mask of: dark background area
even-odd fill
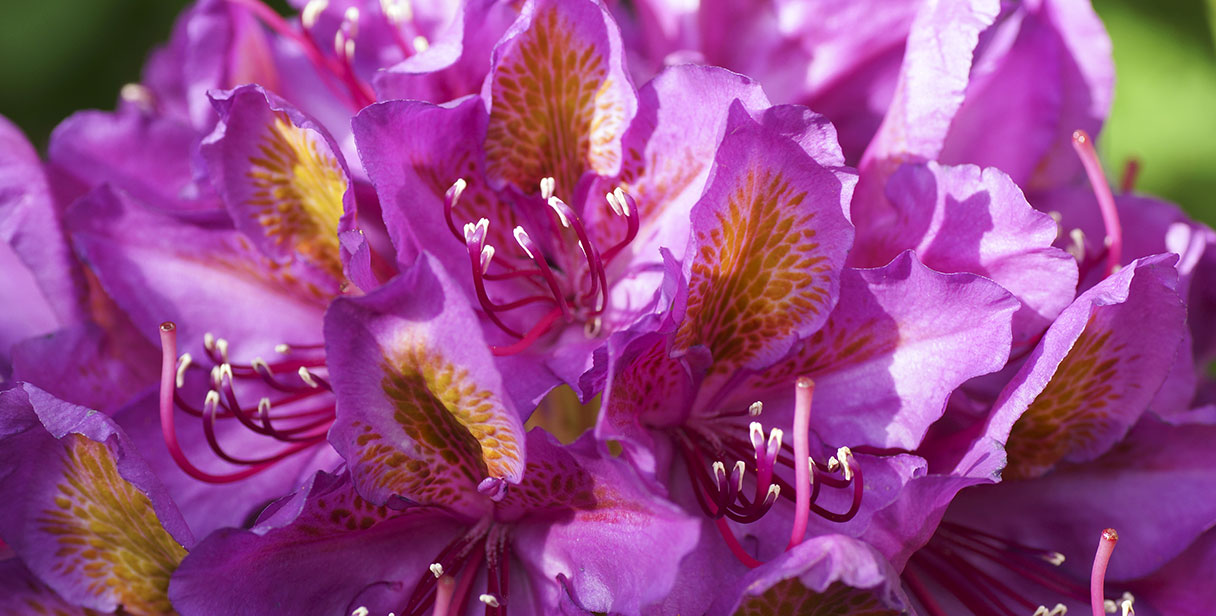
[[[1143,164],[1137,189],[1174,200],[1208,223],[1216,222],[1216,78],[1216,49],[1213,45],[1211,6],[1216,0],[1094,0],[1112,37],[1118,77],[1114,110],[1098,146],[1115,179],[1127,158],[1135,156]],[[21,126],[40,148],[54,126],[78,108],[113,108],[120,86],[139,79],[140,68],[150,48],[168,39],[175,15],[188,3],[184,0],[3,0],[0,7],[0,112]],[[285,11],[284,1],[269,3]]]

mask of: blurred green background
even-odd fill
[[[1118,81],[1113,113],[1099,145],[1109,169],[1118,170],[1132,156],[1143,163],[1137,189],[1174,200],[1208,223],[1216,223],[1216,86],[1216,48],[1213,44],[1212,0],[1094,0],[1114,42]],[[140,66],[150,47],[167,39],[174,16],[188,3],[184,0],[6,0],[0,4],[0,110],[23,128],[40,147],[55,124],[77,108],[112,108],[120,85],[138,79]]]

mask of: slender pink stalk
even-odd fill
[[[734,556],[747,567],[752,568],[756,568],[762,565],[763,563],[750,556],[743,548],[731,530],[725,518],[716,518],[714,521],[717,528]]]
[[[1081,161],[1097,198],[1105,229],[1107,246],[1107,275],[1114,273],[1118,268],[1121,260],[1122,240],[1121,226],[1114,198],[1089,135],[1084,130],[1078,130],[1073,133],[1073,146]]]
[[[439,578],[436,582],[436,593],[433,608],[433,616],[447,616],[452,599],[455,587],[455,583],[451,576],[445,575]]]
[[[805,537],[810,509],[811,478],[809,444],[809,422],[814,390],[814,381],[807,377],[799,377],[796,383],[795,411],[793,428],[794,435],[795,503],[795,516],[789,544],[787,550],[799,545]]]
[[[1091,575],[1090,593],[1091,597],[1091,607],[1093,616],[1105,616],[1104,599],[1104,578],[1108,564],[1118,539],[1118,534],[1114,529],[1108,528],[1102,532],[1094,560]]]

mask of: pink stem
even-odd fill
[[[1102,532],[1092,568],[1090,591],[1092,616],[1105,616],[1104,599],[1104,579],[1107,567],[1119,535],[1114,529],[1108,528]]]
[[[811,477],[809,462],[809,422],[814,390],[814,382],[810,378],[800,377],[796,383],[796,391],[794,425],[794,451],[795,491],[796,497],[794,522],[790,540],[787,550],[794,548],[804,540],[806,532],[810,507]]]
[[[1073,145],[1084,167],[1098,201],[1106,233],[1106,239],[1109,243],[1107,255],[1107,275],[1114,273],[1120,265],[1122,245],[1122,235],[1121,226],[1114,198],[1089,135],[1084,130],[1078,130],[1073,133]]]
[[[716,518],[714,522],[732,554],[746,566],[754,569],[764,564],[747,554],[730,529],[725,518]]]

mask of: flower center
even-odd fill
[[[461,233],[454,222],[453,211],[467,185],[463,179],[458,179],[445,194],[445,216],[451,234],[467,248],[476,295],[485,314],[501,330],[516,339],[515,343],[491,347],[495,355],[510,355],[525,351],[540,339],[562,325],[581,322],[588,337],[600,336],[609,297],[608,266],[636,237],[640,225],[636,203],[619,188],[605,196],[612,212],[626,221],[626,231],[622,239],[603,251],[593,242],[587,226],[576,212],[554,194],[554,178],[543,178],[540,183],[540,196],[520,197],[516,204],[520,220],[529,220],[527,214],[536,215],[528,226],[516,225],[511,232],[520,251],[506,255],[487,241],[491,222],[485,218],[465,224]]]
[[[928,543],[911,557],[901,577],[911,594],[929,616],[944,616],[947,612],[934,598],[932,588],[952,596],[970,612],[979,615],[1014,616],[1032,611],[1035,616],[1061,616],[1067,613],[1067,606],[1056,602],[1051,609],[1030,599],[1024,589],[1015,589],[1004,580],[1017,579],[1025,586],[1041,589],[1046,595],[1092,605],[1094,616],[1112,613],[1131,614],[1134,597],[1126,592],[1117,600],[1104,599],[1104,575],[1118,534],[1112,529],[1103,531],[1094,561],[1089,589],[1079,581],[1056,570],[1066,560],[1062,553],[1023,545],[983,531],[950,522],[942,522]]]
[[[484,593],[479,593],[477,599],[486,606],[486,616],[506,616],[509,591],[509,561],[511,557],[511,544],[510,527],[492,522],[490,518],[486,518],[450,543],[437,555],[427,571],[422,573],[412,593],[399,613],[403,616],[444,616],[464,614],[471,592],[471,588],[483,565],[486,571],[486,588]]]
[[[694,493],[703,512],[715,522],[731,550],[745,564],[752,567],[762,564],[745,552],[726,524],[726,520],[746,524],[760,520],[781,496],[795,503],[795,516],[788,550],[801,543],[805,536],[809,514],[813,513],[829,521],[844,523],[855,517],[859,510],[864,489],[862,472],[848,447],[841,447],[827,463],[820,463],[809,455],[809,417],[814,384],[809,378],[799,378],[796,383],[794,431],[794,445],[783,444],[783,430],[772,428],[766,440],[760,421],[750,421],[748,441],[738,435],[736,416],[758,417],[764,408],[760,402],[753,403],[747,410],[736,413],[719,413],[712,421],[670,429],[672,438],[687,468]],[[838,514],[818,503],[824,485],[834,489],[853,488],[849,510]],[[728,475],[726,461],[734,459],[734,464]]]
[[[335,405],[332,389],[326,379],[325,357],[322,345],[279,345],[275,350],[285,357],[272,365],[258,357],[247,366],[229,362],[228,341],[205,334],[204,347],[210,364],[208,391],[200,408],[184,399],[179,390],[185,386],[188,373],[203,368],[187,353],[177,357],[176,327],[171,321],[160,326],[163,353],[160,398],[160,413],[163,437],[175,462],[190,476],[209,483],[228,483],[247,478],[291,456],[324,442],[335,417]],[[200,420],[208,446],[218,459],[245,469],[217,474],[202,469],[188,459],[178,439],[175,421],[176,408]],[[221,420],[230,423],[234,420],[246,431],[261,437],[279,447],[270,454],[250,457],[248,450],[235,454],[221,442],[215,427]],[[237,389],[259,390],[263,394],[255,406],[241,400]]]

